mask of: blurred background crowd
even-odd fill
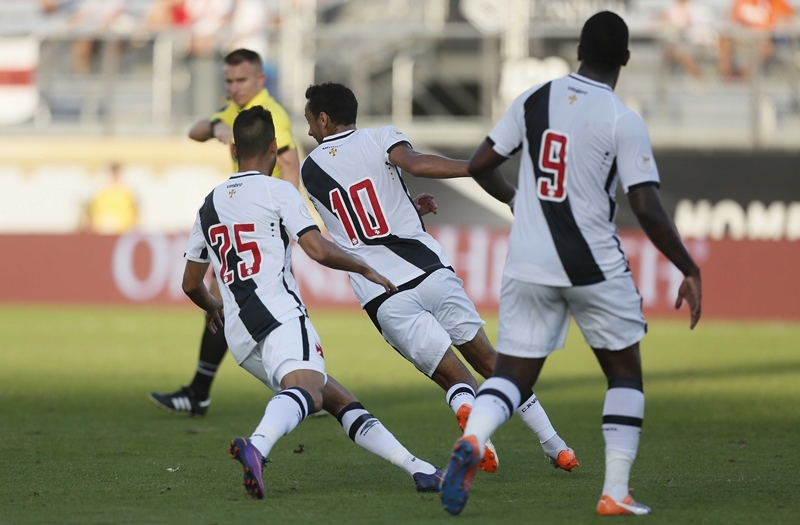
[[[584,19],[600,8],[622,13],[631,27],[633,59],[619,89],[621,97],[648,120],[657,142],[668,146],[780,144],[788,130],[800,129],[800,49],[795,0],[1,0],[0,5],[0,124],[21,126],[40,131],[74,131],[92,133],[176,133],[198,115],[205,115],[224,98],[220,55],[239,47],[252,49],[264,56],[269,90],[297,117],[302,110],[304,86],[319,80],[343,81],[354,88],[361,102],[361,116],[407,120],[474,119],[484,129],[524,87],[574,69],[577,38]],[[468,125],[449,132],[454,142],[473,129]]]

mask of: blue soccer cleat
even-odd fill
[[[481,459],[477,439],[470,435],[457,440],[452,454],[444,475],[440,489],[440,496],[442,504],[446,511],[453,515],[459,514],[465,507],[468,499],[472,482],[476,474]]]
[[[244,479],[242,483],[245,487],[248,494],[255,499],[264,499],[264,488],[262,476],[262,469],[264,462],[264,458],[255,446],[246,438],[239,437],[232,440],[228,451],[231,455],[231,459],[237,460],[241,463],[244,470]]]
[[[419,472],[412,475],[416,485],[417,492],[426,493],[438,492],[440,484],[441,484],[444,474],[440,469],[436,469],[434,473],[430,474],[426,474]]]

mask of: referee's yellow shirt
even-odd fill
[[[232,128],[235,119],[239,112],[255,106],[262,106],[272,114],[277,142],[278,154],[296,147],[292,137],[291,124],[287,113],[283,107],[273,98],[269,94],[267,89],[262,89],[259,93],[243,106],[239,106],[232,101],[230,101],[221,109],[210,117],[209,120],[213,120],[218,119]],[[281,178],[281,171],[277,163],[273,172],[274,177]],[[233,159],[233,171],[238,173],[238,163]]]

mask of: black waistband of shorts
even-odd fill
[[[404,291],[410,290],[415,288],[431,275],[435,272],[444,269],[454,272],[454,269],[450,266],[436,269],[425,273],[407,282],[397,286],[398,290],[399,291],[392,294],[384,293],[365,304],[363,308],[366,312],[380,333],[381,332],[381,328],[377,318],[377,313],[381,305],[394,294]]]

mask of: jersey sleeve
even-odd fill
[[[625,193],[629,191],[631,187],[644,183],[661,184],[653,153],[649,135],[644,121],[631,110],[618,119],[615,136],[617,153],[616,159],[618,174]]]
[[[276,106],[270,110],[272,114],[275,128],[275,134],[277,143],[278,153],[279,154],[296,147],[292,134],[291,123],[287,113],[284,108],[276,104]]]
[[[498,122],[489,134],[487,138],[495,152],[504,157],[512,157],[521,147],[525,131],[524,121],[524,107],[523,109],[524,97],[530,93],[524,95],[519,97],[512,103]]]
[[[290,183],[284,182],[275,193],[279,204],[279,212],[286,230],[293,240],[297,241],[300,236],[311,230],[319,230],[318,226],[301,195]]]
[[[411,142],[408,136],[394,126],[386,126],[379,129],[374,136],[374,138],[378,146],[382,149],[385,162],[389,162],[389,155],[392,150],[395,147],[401,144],[406,144],[411,146]]]
[[[199,212],[198,213],[191,231],[187,244],[185,254],[185,258],[188,260],[200,263],[206,263],[210,262],[209,251],[202,229]]]

